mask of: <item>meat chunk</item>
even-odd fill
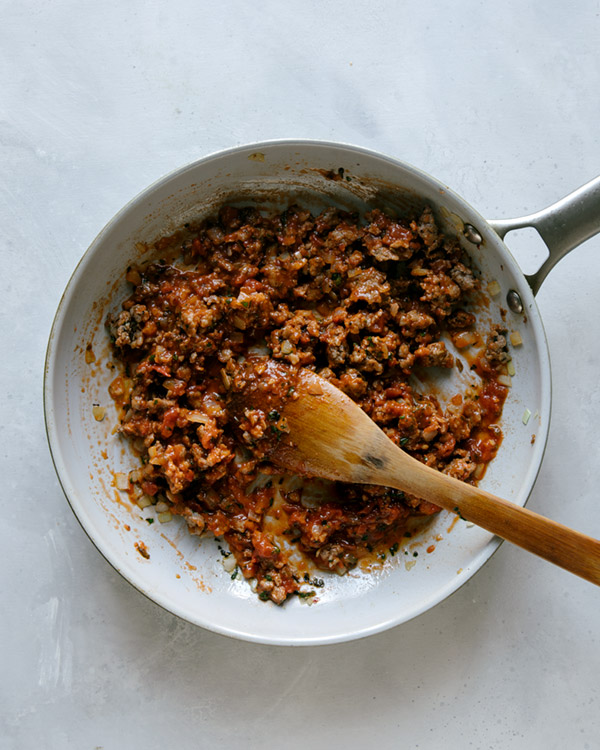
[[[442,241],[442,239],[435,221],[431,208],[427,206],[424,210],[415,226],[418,234],[421,238],[427,248],[430,252],[438,248]]]
[[[415,352],[415,364],[426,367],[438,367],[451,368],[454,364],[454,357],[446,348],[444,342],[438,341],[425,346],[420,346]]]
[[[132,306],[129,310],[122,311],[115,320],[110,317],[107,322],[110,332],[114,339],[115,346],[123,348],[128,347],[134,349],[142,347],[144,343],[144,337],[142,329],[143,325],[149,318],[149,313],[147,309],[144,305],[137,304]]]
[[[492,326],[491,330],[486,340],[485,357],[491,365],[498,365],[507,363],[511,358],[508,349],[506,337],[507,330],[501,325],[496,324]]]

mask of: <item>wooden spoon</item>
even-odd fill
[[[396,446],[354,402],[338,389],[311,371],[303,368],[299,374],[294,397],[286,400],[280,408],[289,428],[289,436],[277,443],[269,456],[270,460],[291,472],[346,482],[381,485],[396,488],[431,502],[447,510],[455,512],[461,517],[591,582],[600,585],[600,542],[565,526],[485,491],[448,476],[426,466]]]

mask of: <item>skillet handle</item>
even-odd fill
[[[578,245],[600,232],[600,175],[552,205],[535,213],[519,218],[487,221],[502,240],[509,231],[527,227],[532,227],[536,229],[548,247],[549,255],[536,273],[525,276],[535,295],[547,275],[557,262]]]

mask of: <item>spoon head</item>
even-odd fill
[[[231,403],[243,434],[249,432],[252,421],[262,422],[265,429],[259,434],[255,429],[254,444],[265,458],[291,473],[301,475],[354,483],[377,483],[374,473],[385,469],[387,462],[384,449],[389,447],[390,441],[360,407],[339,389],[310,370],[304,368],[296,369],[275,361],[261,358],[247,361],[241,373],[234,381]]]

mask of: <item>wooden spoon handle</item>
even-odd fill
[[[456,512],[460,517],[595,584],[600,585],[600,541],[576,531],[527,509],[482,490],[450,477],[443,475],[413,459],[390,442],[389,452],[395,456],[394,469],[386,473],[384,484],[395,487],[427,499],[445,509]],[[413,462],[408,473],[403,471],[408,461]]]
[[[299,380],[301,398],[289,401],[285,406],[284,414],[289,424],[292,441],[287,445],[281,444],[274,457],[283,466],[295,473],[312,475],[342,481],[393,487],[431,502],[445,509],[456,512],[463,518],[591,582],[600,585],[600,541],[580,533],[485,491],[438,472],[413,458],[393,443],[355,403],[328,382],[307,370],[303,370]]]

